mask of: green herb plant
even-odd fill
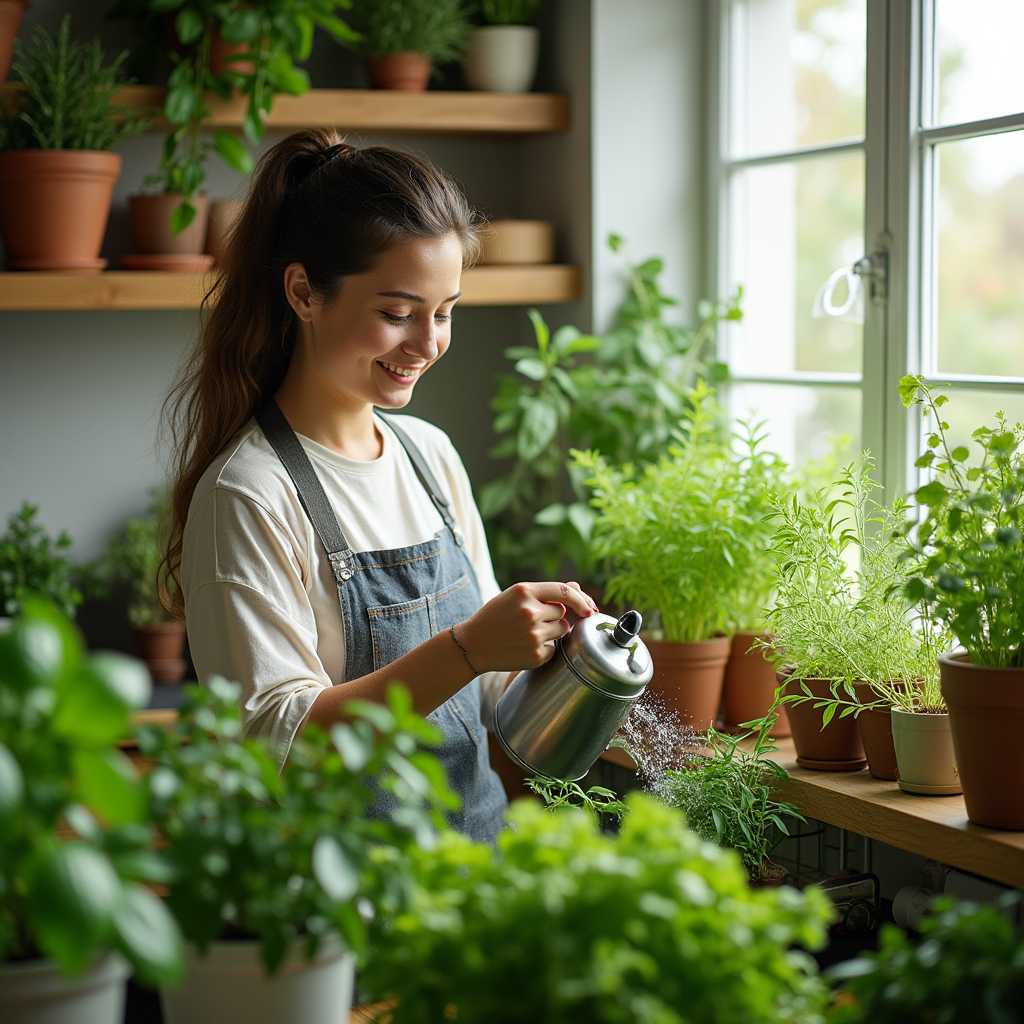
[[[345,707],[349,722],[333,726],[329,734],[309,727],[293,743],[283,770],[268,743],[242,736],[237,685],[213,678],[208,688],[193,686],[175,728],[169,732],[151,726],[140,733],[140,748],[157,763],[147,780],[152,817],[167,842],[161,853],[169,868],[167,901],[187,940],[204,952],[211,942],[224,939],[258,939],[266,971],[275,972],[293,942],[302,942],[310,959],[328,934],[339,934],[352,950],[363,950],[366,913],[383,898],[400,904],[407,878],[402,854],[415,844],[432,845],[444,810],[458,801],[447,789],[443,767],[420,746],[438,743],[439,733],[412,712],[409,693],[397,684],[389,690],[387,706],[354,700]],[[380,798],[390,801],[390,814],[367,813]]]
[[[149,675],[133,660],[112,654],[85,655],[80,635],[53,606],[37,598],[26,598],[22,614],[0,638],[0,962],[49,956],[69,978],[80,975],[98,956],[118,950],[131,961],[139,978],[152,984],[172,984],[182,975],[181,935],[165,906],[143,883],[165,881],[161,865],[150,850],[154,837],[146,812],[143,787],[116,741],[128,735],[129,712],[146,704],[149,693]]]
[[[39,508],[26,502],[18,512],[9,516],[6,531],[0,538],[0,616],[13,616],[18,614],[28,595],[35,594],[43,596],[56,605],[68,618],[73,618],[84,597],[76,581],[78,571],[65,554],[72,545],[71,539],[64,530],[54,540],[36,520]]]
[[[576,464],[590,474],[586,484],[594,489],[591,502],[597,512],[592,535],[592,548],[611,573],[605,596],[656,615],[665,639],[672,642],[702,641],[731,628],[750,613],[751,595],[762,588],[752,584],[752,573],[769,562],[773,528],[766,519],[773,494],[785,487],[784,463],[762,447],[763,438],[750,429],[733,440],[719,428],[721,416],[711,389],[701,379],[691,391],[677,441],[657,462],[640,467],[628,463],[616,468],[596,452],[573,452]]]
[[[908,711],[941,712],[945,710],[938,682],[936,657],[948,646],[948,633],[928,616],[919,615],[895,592],[902,591],[912,572],[902,556],[905,545],[902,533],[908,506],[901,499],[886,507],[871,497],[880,487],[871,479],[872,462],[866,454],[845,467],[834,484],[822,487],[808,497],[793,496],[773,502],[772,518],[777,528],[775,543],[784,555],[778,570],[775,601],[767,616],[770,635],[763,644],[799,687],[782,699],[796,704],[811,700],[823,713],[823,727],[835,716],[857,715],[869,707],[892,706]],[[805,679],[831,680],[831,696],[814,698]],[[853,683],[860,681],[870,684],[874,699],[858,703]]]
[[[496,849],[452,833],[444,834],[435,851],[414,851],[412,857],[417,884],[407,909],[374,925],[370,959],[360,978],[371,998],[394,1000],[393,1024],[456,1019],[467,1024],[569,1024],[584,1021],[630,1024],[683,1024],[694,1020],[754,1024],[820,1024],[827,995],[811,958],[797,947],[821,947],[830,913],[821,892],[784,889],[752,891],[736,853],[708,845],[687,829],[682,815],[645,794],[633,793],[626,799],[632,810],[618,837],[603,835],[593,816],[571,807],[551,814],[532,800],[517,801],[507,815],[513,827],[498,834]]]
[[[123,65],[128,55],[126,50],[108,64],[98,41],[83,43],[72,40],[69,15],[63,18],[55,35],[40,26],[35,27],[27,45],[15,38],[12,67],[25,87],[9,101],[0,100],[0,150],[44,149],[106,151],[121,141],[147,130],[148,121],[132,111],[113,102],[114,93],[129,82],[123,74]]]
[[[589,811],[600,822],[604,821],[605,814],[616,820],[622,820],[629,812],[629,806],[620,799],[614,791],[596,785],[584,790],[575,782],[567,782],[543,776],[536,776],[526,780],[528,787],[542,798],[548,809],[552,811],[567,807],[578,807]]]
[[[527,25],[534,12],[542,4],[544,0],[479,0],[479,11],[488,25],[512,25],[516,26]]]
[[[355,12],[354,22],[359,29],[358,50],[367,58],[378,58],[401,52],[414,52],[426,57],[435,65],[451,62],[461,57],[466,47],[470,28],[467,10],[461,0],[360,0]]]
[[[1006,916],[1018,909],[1019,893],[1010,893],[995,905],[937,900],[920,925],[921,941],[914,941],[894,925],[884,925],[879,935],[879,949],[831,968],[827,975],[832,981],[845,981],[829,1019],[832,1024],[903,1024],[921,1021],[936,1024],[1010,1024],[1021,1019],[1021,1008],[1024,1004],[1024,937]]]
[[[1012,425],[1001,411],[996,413],[994,425],[977,428],[971,436],[980,449],[980,461],[972,463],[968,446],[951,447],[941,409],[949,399],[918,376],[906,376],[900,382],[900,395],[906,408],[920,407],[930,417],[932,432],[927,438],[927,449],[915,464],[930,473],[933,478],[915,491],[915,500],[924,511],[919,523],[910,522],[907,529],[909,578],[905,585],[906,596],[925,610],[925,614],[943,621],[977,665],[1024,668],[1024,425]]]
[[[749,724],[751,731],[732,736],[708,729],[706,744],[710,752],[687,752],[682,768],[667,771],[655,784],[655,793],[668,804],[683,811],[689,825],[702,839],[736,851],[753,881],[762,880],[773,875],[770,853],[789,831],[785,817],[805,820],[795,806],[778,798],[778,783],[788,778],[787,772],[767,756],[778,750],[769,735],[778,715],[771,714],[763,719]]]

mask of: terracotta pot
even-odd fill
[[[968,817],[972,823],[1000,829],[1024,831],[1024,668],[998,668],[974,665],[965,652],[939,657],[942,691],[948,710],[956,756]]]
[[[724,679],[725,665],[729,655],[730,639],[723,636],[703,641],[679,643],[645,640],[654,664],[654,678],[647,689],[661,695],[668,710],[676,712],[682,725],[701,732],[712,725],[719,707]]]
[[[823,709],[813,707],[813,701],[807,701],[787,705],[798,765],[806,769],[832,771],[855,771],[864,768],[867,763],[857,723],[852,715],[841,718],[837,715],[822,729]],[[831,681],[822,679],[808,679],[802,681],[816,698],[827,698],[831,696]],[[800,685],[790,680],[788,670],[782,670],[777,676],[779,683],[785,685],[784,694],[803,692]]]
[[[190,201],[198,213],[189,227],[175,237],[170,231],[170,215],[181,203],[181,195],[173,193],[156,195],[129,195],[129,207],[135,251],[141,255],[196,255],[204,253],[209,206],[209,198],[205,195],[194,196]]]
[[[899,788],[910,793],[929,795],[955,795],[962,791],[951,734],[948,714],[915,713],[893,708],[891,713],[893,738],[899,769]]]
[[[10,66],[14,39],[17,35],[24,12],[31,5],[30,0],[0,0],[0,81],[6,79]]]
[[[217,76],[227,69],[242,74],[253,74],[256,65],[250,60],[241,61],[229,59],[249,51],[249,43],[228,43],[221,37],[219,26],[214,28],[211,34],[209,58],[210,73]]]
[[[122,158],[116,153],[79,150],[26,150],[0,153],[0,228],[6,247],[8,269],[57,271],[78,274],[96,274],[108,263],[99,256],[108,217],[113,189],[122,167]]]
[[[892,723],[889,707],[862,712],[856,717],[871,776],[888,781],[895,781],[898,777],[896,754],[893,742]],[[855,683],[854,686],[859,703],[869,704],[879,698],[868,683]]]
[[[381,89],[421,92],[426,90],[430,73],[431,65],[429,58],[412,51],[407,51],[376,58],[367,58],[366,62],[371,84],[374,88]]]
[[[182,656],[186,632],[185,624],[177,622],[132,626],[138,654],[146,662],[154,683],[176,683],[182,679],[186,670],[186,663]]]
[[[776,888],[784,886],[788,871],[783,866],[774,864],[767,856],[763,861],[760,874],[756,877],[751,876],[748,880],[751,889]]]
[[[237,200],[221,200],[210,203],[206,242],[206,249],[218,265],[223,264],[232,231],[244,204]]]
[[[767,660],[763,649],[757,648],[751,649],[759,638],[759,634],[748,632],[736,632],[732,638],[729,659],[726,666],[722,699],[722,717],[726,727],[733,727],[749,721],[763,718],[771,706],[778,685],[774,667]],[[777,737],[785,737],[791,734],[787,711],[784,705],[780,710],[778,720],[770,735]]]

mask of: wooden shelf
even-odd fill
[[[264,119],[268,130],[277,132],[304,127],[333,127],[340,130],[408,134],[533,134],[566,131],[570,125],[570,101],[568,96],[541,93],[507,94],[464,91],[432,91],[417,93],[381,90],[312,89],[300,97],[282,95],[275,98],[273,112]],[[166,88],[134,85],[117,91],[114,102],[154,115],[154,130],[166,130],[168,125],[159,114],[163,107]],[[244,99],[236,98],[226,101],[211,95],[207,96],[214,126],[241,129],[246,106]],[[0,84],[0,96],[19,87],[17,83]]]
[[[210,281],[202,275],[165,272],[129,271],[110,271],[99,274],[82,276],[56,273],[26,272],[0,272],[0,310],[142,310],[198,308]],[[581,292],[581,276],[578,267],[553,264],[522,266],[483,266],[467,271],[462,278],[463,297],[459,303],[468,306],[489,306],[557,303],[577,300]]]

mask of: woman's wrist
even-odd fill
[[[462,641],[457,631],[457,627],[453,624],[450,628],[450,636],[460,652],[466,664],[472,672],[474,678],[482,674],[475,666],[466,647]]]

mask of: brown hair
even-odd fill
[[[180,576],[183,531],[192,497],[200,478],[226,444],[282,382],[295,345],[296,319],[283,290],[283,272],[292,262],[303,264],[313,294],[321,301],[331,300],[344,277],[370,271],[387,248],[413,238],[437,239],[455,232],[462,244],[465,267],[475,262],[480,250],[477,217],[456,184],[431,162],[388,146],[350,147],[332,130],[307,129],[294,132],[273,146],[261,159],[217,280],[203,303],[203,324],[199,339],[165,403],[165,420],[174,450],[170,537],[160,569],[159,587],[163,604],[177,619],[185,618]]]

